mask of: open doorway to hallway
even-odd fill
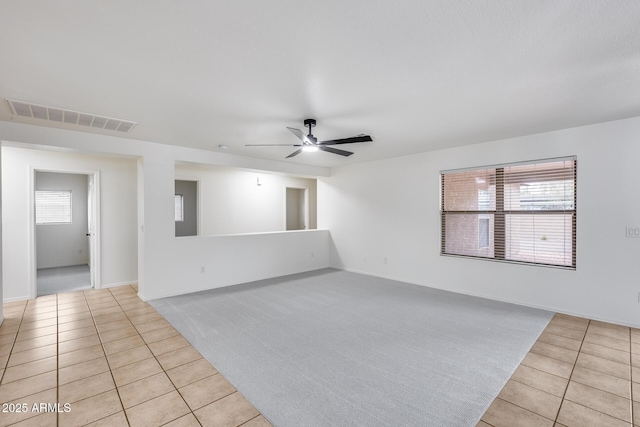
[[[35,199],[36,263],[36,287],[38,296],[91,288],[94,284],[92,272],[92,241],[94,237],[93,228],[95,206],[94,201],[93,176],[85,174],[35,171]]]

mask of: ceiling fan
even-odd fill
[[[299,129],[287,127],[301,142],[301,144],[248,144],[245,146],[285,146],[302,147],[295,151],[285,158],[291,158],[303,152],[314,152],[319,150],[348,157],[353,154],[352,152],[330,147],[332,145],[349,144],[353,143],[368,142],[372,141],[371,136],[362,134],[354,137],[332,140],[320,141],[311,133],[311,128],[316,126],[316,119],[305,119],[304,122],[305,127],[308,127],[308,134],[306,135]]]

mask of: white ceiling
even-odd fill
[[[218,151],[218,144],[227,144],[229,153],[282,160],[294,147],[244,147],[248,143],[296,143],[296,139],[285,127],[303,128],[302,119],[309,117],[319,120],[313,133],[321,140],[369,133],[375,141],[341,147],[356,152],[349,159],[326,153],[304,153],[287,161],[320,166],[333,166],[548,131],[640,115],[640,1],[610,0],[546,1],[408,0],[397,2],[354,0],[294,0],[260,1],[152,0],[68,1],[16,0],[0,2],[0,98],[14,99],[139,122],[130,135],[101,130],[96,132]],[[0,103],[0,120],[64,127],[35,119],[13,118],[5,100]]]

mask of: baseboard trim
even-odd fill
[[[136,281],[132,281],[116,283],[106,284],[101,285],[101,289],[114,287],[130,285],[135,285],[138,283],[137,279]]]
[[[135,285],[139,282],[136,280],[137,281],[132,281],[103,285],[99,288],[95,288],[98,289],[104,289],[114,287],[129,285]],[[28,296],[22,296],[20,297],[16,297],[3,299],[2,303],[8,303],[18,301],[28,300],[31,298]],[[92,288],[87,288],[88,291]]]
[[[7,303],[19,301],[28,300],[30,299],[29,296],[24,296],[22,297],[16,297],[3,299],[3,303]]]
[[[421,286],[429,287],[435,289],[491,300],[513,304],[552,312],[604,322],[634,328],[640,328],[640,324],[633,324],[626,322],[588,314],[580,312],[574,312],[554,306],[544,306],[533,304],[524,303],[521,301],[512,300],[504,298],[497,298],[477,293],[465,292],[453,289],[424,284],[383,275],[346,268],[336,268],[336,269],[354,273],[366,275]]]
[[[279,277],[286,277],[286,276],[310,272],[333,267],[327,266],[325,267],[320,267],[291,272],[283,275],[279,275],[264,277],[258,277],[250,279],[244,279],[239,282],[227,282],[218,284],[214,286],[205,285],[202,288],[192,289],[185,291],[183,290],[175,292],[171,292],[155,295],[148,299],[139,293],[137,294],[143,301],[156,300],[158,299],[190,294],[200,292],[216,289],[230,287],[263,280],[273,279]]]

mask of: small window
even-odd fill
[[[35,191],[35,202],[36,224],[40,225],[45,224],[70,224],[72,221],[72,198],[71,191]]]
[[[178,222],[183,222],[184,220],[184,202],[183,195],[180,195],[176,194],[175,197],[175,221]]]

